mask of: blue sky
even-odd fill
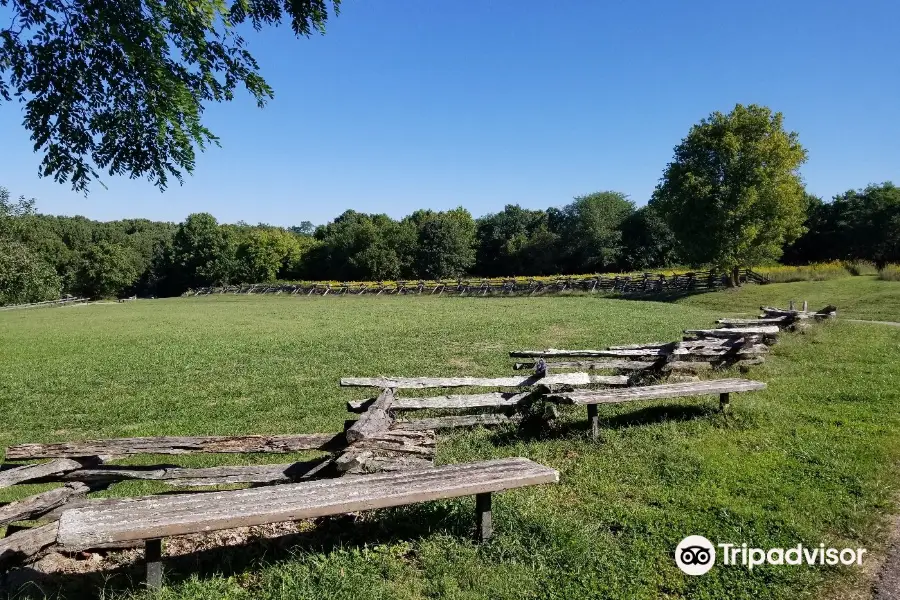
[[[513,202],[532,208],[563,205],[576,195],[609,189],[625,192],[640,205],[647,201],[675,146],[694,123],[716,110],[728,111],[737,103],[762,103],[785,114],[787,128],[798,131],[810,157],[802,172],[811,192],[826,197],[873,182],[900,180],[900,37],[897,33],[900,5],[897,1],[626,2],[501,0],[344,0],[341,15],[330,22],[326,36],[296,40],[287,27],[245,35],[277,97],[261,110],[247,97],[207,109],[206,122],[223,144],[199,156],[195,174],[161,194],[147,182],[104,176],[108,190],[95,183],[88,198],[37,174],[40,157],[33,153],[17,104],[0,104],[0,183],[18,195],[36,196],[41,213],[82,214],[95,219],[138,217],[179,221],[191,212],[208,211],[224,222],[245,221],[289,225],[308,220],[322,224],[349,208],[400,217],[418,208],[445,209],[462,205],[478,217]]]

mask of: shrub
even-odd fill
[[[879,271],[878,278],[882,280],[893,281],[900,281],[900,265],[896,264],[889,264]]]
[[[818,263],[802,266],[779,265],[755,267],[755,271],[769,278],[770,282],[781,283],[804,281],[822,281],[850,276],[850,272],[844,264],[838,261],[833,261],[826,263]]]
[[[878,269],[872,262],[859,260],[853,261],[845,261],[844,266],[849,273],[854,276],[869,275],[873,275],[878,274]]]

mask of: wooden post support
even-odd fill
[[[490,492],[476,494],[476,537],[479,542],[484,542],[490,539],[493,533],[492,526],[492,514],[491,509],[492,497]]]
[[[145,546],[146,582],[147,587],[152,590],[158,590],[162,588],[163,582],[162,559],[162,539],[155,539],[147,540]]]
[[[599,427],[598,408],[597,404],[587,404],[587,408],[588,420],[591,431],[592,439],[596,440],[599,436]]]
[[[720,393],[720,410],[724,412],[730,401],[729,395],[728,391],[724,393]]]

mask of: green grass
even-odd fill
[[[892,321],[900,322],[900,283],[892,281],[883,281],[874,276],[863,276],[823,281],[809,281],[790,283],[762,285],[747,285],[737,289],[730,289],[711,294],[701,294],[681,299],[678,304],[686,307],[701,308],[754,316],[759,314],[759,307],[763,305],[786,308],[792,299],[795,303],[795,307],[800,308],[804,300],[808,301],[809,310],[819,310],[829,304],[837,305],[839,317],[854,319]]]
[[[470,542],[471,498],[370,513],[361,522],[328,518],[292,544],[254,544],[245,549],[206,553],[176,564],[161,598],[817,598],[827,591],[859,584],[860,571],[845,567],[762,567],[752,571],[718,566],[702,578],[682,575],[671,558],[675,545],[689,533],[761,547],[828,544],[878,549],[883,540],[880,515],[894,510],[900,442],[898,328],[837,321],[802,335],[787,335],[766,363],[749,374],[770,384],[766,391],[735,396],[729,417],[718,414],[715,399],[687,399],[601,407],[602,440],[589,441],[583,410],[566,409],[553,429],[529,437],[512,428],[441,434],[437,462],[447,463],[522,455],[561,470],[561,484],[501,493],[495,499],[496,538],[482,548]],[[900,321],[900,284],[859,277],[831,281],[757,286],[685,298],[675,303],[618,300],[592,297],[502,298],[383,298],[209,297],[0,313],[0,444],[124,436],[338,431],[343,427],[345,400],[365,397],[365,390],[340,390],[337,379],[350,375],[499,375],[511,373],[508,350],[530,347],[587,347],[677,338],[683,328],[707,327],[719,316],[755,313],[759,305],[808,300],[813,309],[833,302],[842,316]],[[192,466],[287,460],[285,456],[194,456],[140,458]],[[157,492],[154,484],[128,482],[113,487],[113,496]],[[0,501],[36,492],[40,485],[0,490]],[[120,576],[105,583],[107,596],[128,578]],[[30,587],[20,597],[41,595]]]

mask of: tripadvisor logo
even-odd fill
[[[717,547],[720,551],[720,564],[727,566],[744,566],[749,570],[762,565],[824,565],[833,566],[838,564],[849,565],[861,565],[863,556],[868,550],[861,548],[826,548],[824,544],[809,548],[799,544],[793,547],[764,549],[748,547],[748,544],[720,543],[716,545],[703,536],[692,535],[683,539],[675,549],[675,563],[685,573],[693,576],[706,574],[716,563]]]

